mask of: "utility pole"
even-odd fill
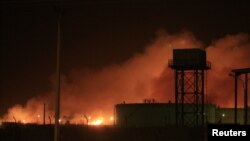
[[[45,108],[45,102],[43,105],[43,125],[45,125],[45,111],[46,113]]]
[[[54,141],[59,141],[60,133],[59,123],[60,115],[60,55],[61,39],[61,25],[62,11],[59,6],[59,8],[57,10],[58,17],[57,18],[57,54],[56,71],[56,88],[55,105],[55,120],[54,137]]]
[[[247,125],[248,123],[248,75],[246,72],[245,76],[245,80],[244,95],[244,124]]]
[[[238,118],[237,113],[238,115],[237,111],[238,107],[237,106],[237,102],[238,98],[237,100],[238,94],[238,77],[235,73],[234,78],[235,76],[235,87],[234,85],[235,89],[235,103],[234,112],[235,116],[234,114],[234,121],[236,125],[238,121],[237,116]]]
[[[232,72],[232,75],[230,74],[231,77],[233,75],[235,78],[235,124],[237,124],[237,80],[240,75],[245,75],[245,81],[243,80],[242,79],[244,91],[244,124],[247,125],[248,123],[248,75],[250,72],[250,68],[243,68],[239,69],[234,69],[230,72]]]

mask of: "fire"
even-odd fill
[[[25,124],[28,122],[26,120],[22,120],[22,123]]]
[[[104,121],[104,119],[105,118],[102,117],[98,118],[90,122],[89,125],[102,125]]]
[[[115,104],[129,102],[139,102],[146,97],[151,97],[160,102],[174,101],[174,76],[173,71],[166,66],[168,64],[167,60],[172,58],[172,49],[177,48],[202,47],[202,43],[195,38],[191,33],[185,33],[174,35],[169,35],[163,33],[153,42],[146,47],[144,51],[117,65],[105,66],[99,70],[82,68],[73,70],[66,74],[62,75],[61,99],[62,103],[61,118],[61,124],[67,123],[71,123],[89,125],[111,125],[115,123],[116,118],[111,116]],[[227,36],[216,41],[205,47],[207,52],[208,60],[212,62],[212,69],[208,72],[206,92],[207,90],[207,101],[222,106],[232,107],[234,90],[232,86],[234,81],[227,74],[234,68],[249,67],[250,41],[249,43],[250,36],[245,34],[232,35]],[[16,105],[8,109],[8,111],[0,120],[11,122],[22,122],[25,118],[25,123],[32,123],[43,124],[43,107],[45,101],[46,103],[46,124],[50,123],[54,124],[53,98],[51,97],[54,93],[53,88],[51,91],[41,94],[41,97],[30,98],[25,105]],[[243,99],[238,99],[241,106]],[[54,83],[50,84],[54,87]]]
[[[110,117],[110,121],[113,121],[114,119],[114,117]]]
[[[81,114],[75,114],[77,115],[72,115],[71,118],[63,117],[60,118],[59,121],[60,124],[74,124],[87,125],[91,125],[95,126],[100,125],[113,125],[114,121],[114,117],[109,114],[92,115],[84,116]],[[0,119],[0,121],[9,122],[14,122],[24,124],[43,124],[43,119],[41,114],[33,114],[33,115],[25,113],[26,112],[20,112],[18,113],[17,113],[13,116],[7,117],[4,119]],[[45,118],[45,124],[54,124],[54,118],[50,118],[54,116],[49,115],[48,118]]]

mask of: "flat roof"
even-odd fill
[[[137,106],[175,106],[176,103],[171,103],[173,102],[169,103],[122,103],[114,105],[116,106],[123,106],[127,107],[132,106],[130,107]],[[209,104],[204,104],[204,106],[216,106],[214,104],[208,103]],[[190,105],[196,105],[192,103],[186,103],[184,104],[185,106]],[[201,105],[200,103],[199,105]],[[181,104],[180,105],[181,107]]]
[[[240,69],[233,69],[232,72],[237,74],[241,74],[250,73],[250,68],[242,68]]]

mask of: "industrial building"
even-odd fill
[[[157,127],[170,126],[175,126],[176,124],[175,103],[134,103],[128,104],[122,103],[124,104],[117,104],[115,107],[115,123],[117,126],[132,127],[140,127],[153,126]],[[222,108],[218,107],[213,104],[205,104],[204,107],[204,119],[204,123],[209,124],[207,123],[216,124],[234,124],[234,108]],[[243,108],[238,108],[238,124],[243,124],[244,122],[243,118],[244,112]],[[187,109],[192,109],[192,105],[185,105],[183,106]],[[202,115],[198,115],[196,116],[200,116]],[[248,118],[250,119],[250,115]]]
[[[250,120],[248,104],[248,94],[247,90],[248,80],[247,74],[250,73],[250,68],[231,70],[235,78],[235,108],[220,108],[213,104],[209,104],[205,103],[205,84],[207,83],[205,79],[207,70],[211,69],[211,63],[206,60],[206,51],[202,49],[196,48],[190,49],[173,49],[173,59],[170,59],[168,66],[174,71],[175,97],[175,103],[156,103],[155,100],[147,100],[143,102],[145,103],[117,104],[115,107],[115,124],[118,126],[134,126],[138,127],[143,126],[204,126],[209,123],[216,124],[248,124],[249,119]],[[237,108],[237,86],[238,76],[243,74],[245,75],[244,102],[244,108]]]

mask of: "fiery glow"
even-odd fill
[[[25,124],[28,122],[26,120],[22,120],[22,123]]]
[[[114,119],[114,117],[110,117],[110,120],[113,121]]]
[[[227,75],[233,68],[250,67],[249,55],[250,53],[250,36],[242,33],[234,35],[230,35],[213,42],[207,46],[203,46],[201,42],[194,37],[192,33],[186,32],[180,34],[172,35],[161,32],[152,43],[146,46],[144,51],[135,55],[127,60],[118,64],[106,66],[98,70],[94,69],[84,68],[74,69],[66,74],[62,74],[61,78],[61,96],[62,106],[61,115],[62,124],[68,122],[73,123],[94,125],[107,124],[112,124],[114,119],[109,115],[113,115],[114,105],[120,103],[140,102],[146,98],[153,98],[160,102],[174,101],[174,71],[167,67],[168,60],[172,58],[172,52],[173,48],[206,48],[208,60],[212,62],[212,69],[207,72],[207,82],[206,97],[208,102],[216,104],[222,107],[232,107],[234,91],[233,87],[234,80]],[[28,122],[41,124],[43,115],[43,103],[46,102],[46,116],[51,117],[46,119],[46,123],[54,123],[54,109],[53,98],[55,86],[55,82],[51,81],[51,91],[41,94],[41,96],[30,99],[25,105],[16,105],[8,109],[8,113],[1,117],[2,121],[20,122],[24,119]],[[243,97],[243,89],[239,89],[239,97]],[[243,99],[239,99],[239,107],[243,106]],[[83,118],[84,113],[89,118]]]
[[[90,122],[89,121],[89,125],[93,125],[97,126],[98,125],[102,125],[104,120],[104,118],[102,117],[99,118],[94,120]]]

